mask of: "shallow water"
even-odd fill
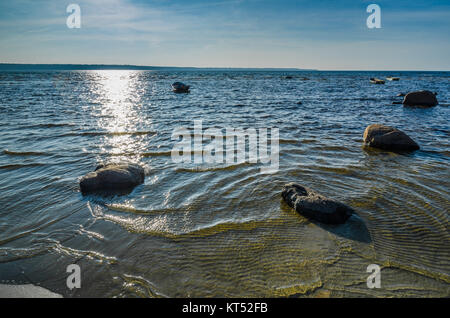
[[[75,296],[135,297],[272,296],[352,297],[367,296],[450,296],[450,240],[448,231],[450,131],[449,123],[450,77],[448,72],[292,72],[293,79],[284,79],[284,72],[196,71],[60,71],[56,72],[0,72],[0,277],[0,284],[33,283],[66,297]],[[258,163],[207,166],[203,165],[174,163],[170,155],[175,142],[171,139],[172,131],[178,126],[193,127],[193,120],[203,120],[203,127],[280,128],[280,170],[273,174],[262,174]],[[281,201],[281,187],[292,180],[353,207],[357,213],[343,226],[326,226],[309,222]],[[109,197],[81,196],[78,185],[79,178],[104,161],[125,161],[141,163],[149,170],[145,182],[128,195]],[[370,123],[382,123],[402,129],[420,144],[421,151],[399,154],[362,147],[362,132]],[[441,105],[431,108],[409,108],[392,104],[398,93],[426,88],[437,93]],[[70,290],[66,286],[66,266],[73,263],[81,266],[83,288]],[[381,268],[381,289],[369,289],[366,284],[368,264],[378,264]],[[193,87],[190,94],[173,94],[169,84],[180,79]],[[381,85],[369,84],[368,77],[399,76],[402,80]]]

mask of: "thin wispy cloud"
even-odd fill
[[[150,1],[128,0],[73,1],[81,6],[82,28],[69,30],[66,25],[68,3],[47,0],[43,1],[20,0],[0,3],[0,62],[61,63],[106,63],[151,65],[256,67],[350,68],[363,69],[367,68],[428,69],[449,69],[449,61],[441,56],[449,53],[450,49],[446,38],[450,30],[450,6],[443,1],[379,1],[382,11],[382,29],[369,30],[366,25],[367,13],[365,9],[371,1],[296,1],[235,0],[225,1]],[[419,36],[425,47],[435,47],[424,56],[424,49],[415,47]],[[409,48],[409,57],[400,56]]]

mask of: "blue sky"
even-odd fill
[[[19,0],[12,1],[0,0],[0,62],[17,63],[128,64],[168,66],[227,67],[290,67],[332,70],[336,69],[399,70],[450,70],[450,1],[376,1],[288,1],[242,0],[176,1],[164,0],[144,1],[140,0],[54,1]],[[71,2],[81,6],[81,29],[69,29],[66,25],[66,8]],[[381,29],[370,29],[365,25],[368,14],[365,9],[371,2],[381,6]]]

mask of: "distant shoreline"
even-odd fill
[[[275,71],[286,72],[309,71],[318,71],[313,69],[283,68],[241,68],[209,67],[185,67],[163,66],[151,66],[129,65],[99,64],[32,64],[10,63],[0,63],[0,71],[19,70],[183,70],[190,71],[188,70],[196,71],[200,70],[213,71]]]
[[[37,64],[15,63],[0,63],[0,71],[63,71],[86,70],[128,70],[173,71],[261,71],[284,72],[386,72],[390,73],[407,72],[427,72],[431,73],[450,72],[450,70],[355,70],[343,70],[310,69],[290,68],[257,68],[215,67],[195,67],[161,66],[153,66],[131,65],[126,64],[122,65],[110,64]]]

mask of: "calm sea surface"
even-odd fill
[[[254,297],[287,296],[338,297],[343,296],[450,296],[450,239],[448,225],[450,205],[450,72],[356,72],[132,71],[48,71],[42,72],[0,72],[0,284],[33,283],[65,296],[156,297],[250,296]],[[201,165],[173,163],[170,154],[175,142],[170,138],[176,126],[193,127],[193,120],[203,120],[203,127],[280,128],[280,167],[276,174],[261,174],[261,163]],[[312,223],[288,207],[281,198],[282,185],[295,181],[353,207],[357,213],[343,226],[327,226]],[[94,169],[100,162],[132,161],[145,166],[148,172],[145,182],[128,195],[110,197],[82,196],[79,190],[79,178]],[[362,133],[370,123],[382,123],[402,129],[420,144],[422,150],[409,154],[399,154],[362,148]],[[396,94],[425,88],[438,93],[439,106],[431,108],[408,108],[391,103],[402,100]],[[81,289],[68,290],[66,267],[74,263],[81,266]],[[368,264],[378,264],[381,268],[381,289],[369,289],[366,284]],[[169,85],[177,80],[192,85],[191,94],[173,94]],[[369,84],[369,77],[385,77],[390,75],[402,77],[400,81],[377,85]]]

